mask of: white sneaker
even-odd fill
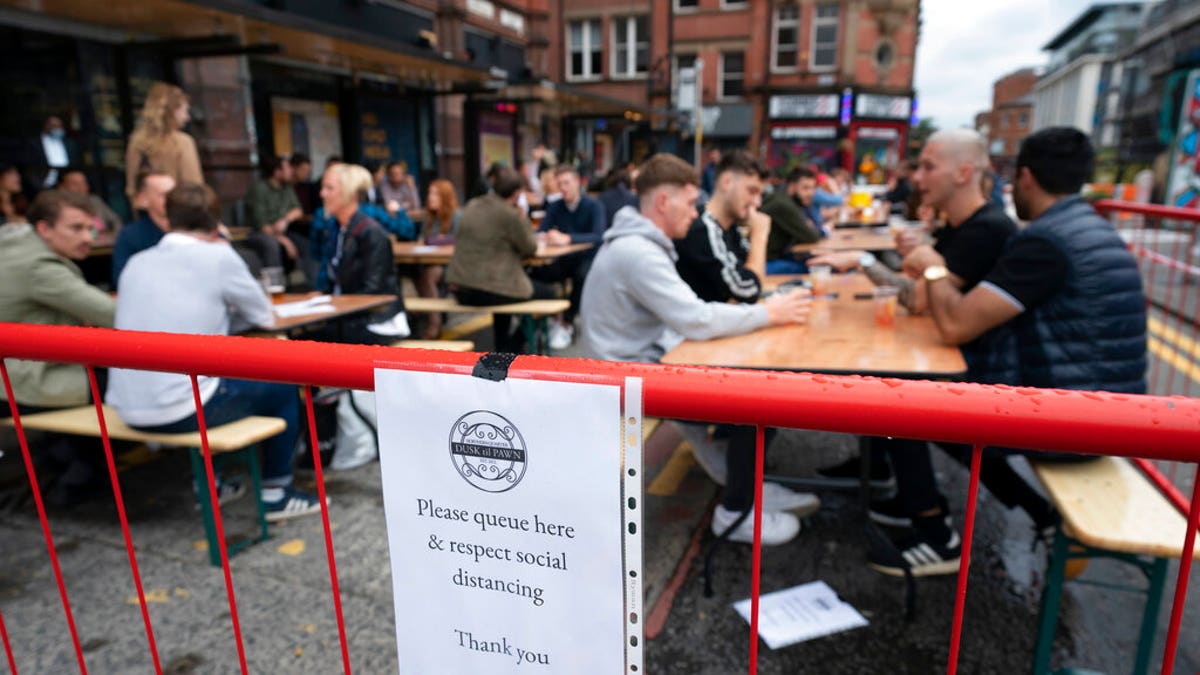
[[[725,486],[727,478],[726,456],[728,445],[728,440],[712,440],[708,434],[708,425],[678,422],[675,426],[691,447],[693,456],[696,461],[715,483]]]
[[[770,482],[764,482],[763,487],[762,502],[765,512],[777,511],[782,512],[789,512],[801,518],[816,512],[820,507],[821,503],[818,497],[811,493],[796,492],[776,483]]]
[[[766,546],[779,545],[787,542],[796,537],[800,530],[800,520],[791,513],[772,511],[764,511],[762,516],[761,535],[761,545]],[[729,510],[721,505],[717,505],[713,514],[711,528],[714,535],[719,536],[740,517],[740,512]],[[752,508],[744,521],[728,535],[728,540],[736,542],[753,544],[754,511]]]
[[[553,319],[550,323],[548,331],[549,335],[548,344],[551,350],[559,351],[567,349],[571,344],[573,337],[573,329],[569,326]]]

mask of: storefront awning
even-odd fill
[[[489,70],[443,57],[410,45],[241,0],[139,0],[135,2],[104,2],[100,0],[0,0],[0,6],[24,11],[34,15],[84,24],[127,33],[131,41],[168,39],[231,38],[248,50],[270,45],[278,46],[280,55],[294,61],[376,75],[437,89],[447,89],[455,82],[485,82],[495,78]]]

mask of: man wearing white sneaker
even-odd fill
[[[768,169],[758,160],[745,150],[725,153],[716,165],[713,192],[702,214],[693,222],[685,237],[673,241],[679,258],[676,264],[680,276],[703,301],[712,302],[753,304],[758,302],[765,273],[767,247],[772,225],[771,218],[759,210]],[[756,441],[753,427],[717,426],[710,438],[707,426],[681,423],[679,427],[693,448],[694,456],[714,481],[726,487],[726,500],[714,515],[714,530],[727,528],[750,505],[753,486],[753,462]],[[795,492],[774,483],[764,483],[763,502],[767,511],[790,511],[802,516],[815,511],[820,503],[815,495]],[[774,434],[774,429],[766,429],[764,447],[769,446]]]
[[[806,322],[811,301],[808,294],[800,291],[774,296],[761,303],[734,304],[704,301],[682,280],[674,264],[678,256],[671,240],[683,237],[696,216],[695,203],[699,194],[697,174],[689,165],[673,155],[659,154],[645,162],[636,181],[639,209],[628,206],[618,211],[594,262],[582,296],[580,345],[583,356],[616,361],[655,362],[680,339],[703,340],[749,332],[770,325]],[[752,542],[754,519],[741,514],[752,513],[754,490],[754,430],[747,435],[739,432],[729,439],[731,457],[739,461],[728,463],[727,487],[722,503],[714,512],[713,531],[722,535],[736,523],[728,535],[733,541]],[[778,545],[793,539],[801,529],[797,516],[785,510],[813,511],[820,504],[810,495],[798,495],[777,486],[764,489],[762,544]]]

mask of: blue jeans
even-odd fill
[[[808,273],[807,263],[790,258],[781,258],[779,259],[767,261],[766,266],[766,274],[804,274]]]
[[[299,400],[295,386],[281,384],[221,378],[218,390],[203,407],[206,425],[212,428],[254,415],[282,418],[287,423],[284,431],[263,441],[264,457],[262,471],[264,487],[284,487],[292,483],[292,461],[298,435],[299,413]],[[136,426],[139,430],[156,433],[185,433],[198,431],[198,417],[195,413],[177,422],[156,426]]]

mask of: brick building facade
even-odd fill
[[[913,81],[919,21],[919,0],[672,0],[661,2],[612,2],[608,0],[561,0],[549,2],[549,22],[556,27],[548,41],[550,79],[650,109],[650,115],[640,119],[577,115],[563,121],[563,145],[588,155],[602,169],[605,151],[634,158],[653,149],[692,155],[691,119],[675,110],[680,75],[702,60],[702,132],[705,143],[724,148],[747,147],[764,155],[776,169],[806,163],[865,170],[864,178],[881,180],[882,167],[894,166],[901,156],[914,106]]]
[[[1033,121],[1033,102],[1031,94],[1039,78],[1035,70],[1031,68],[1024,68],[1005,75],[994,82],[993,87],[992,108],[976,116],[976,129],[988,139],[989,151],[994,167],[1000,174],[1010,179],[1021,142],[1031,133]]]

